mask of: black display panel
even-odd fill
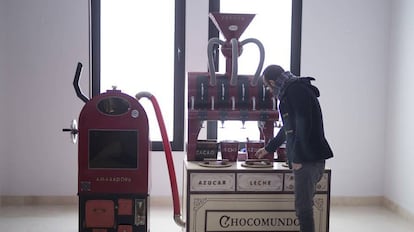
[[[89,168],[94,169],[136,169],[138,165],[138,131],[134,130],[89,130]]]

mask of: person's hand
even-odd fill
[[[267,154],[269,153],[264,149],[266,148],[261,148],[255,153],[255,157],[259,158],[257,159],[261,159]]]
[[[293,163],[292,161],[292,169],[294,170],[298,170],[302,168],[302,164],[300,163]]]

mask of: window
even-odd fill
[[[115,1],[107,0],[91,0],[91,19],[92,31],[91,35],[92,53],[92,96],[98,95],[115,86],[124,93],[134,97],[138,92],[145,91],[152,93],[156,98],[161,108],[173,150],[183,150],[184,144],[184,98],[184,74],[185,51],[184,47],[185,25],[185,0],[157,0],[151,1],[119,0]],[[161,136],[152,104],[146,98],[139,101],[143,106],[148,116],[152,146],[152,150],[162,150]]]
[[[184,98],[185,94],[185,0],[158,0],[150,1],[120,0],[116,1],[106,0],[91,0],[92,94],[94,96],[109,89],[114,85],[119,89],[132,96],[141,91],[149,91],[157,97],[161,107],[173,150],[178,151],[184,151],[184,109],[187,105]],[[243,0],[209,0],[209,12],[218,11],[232,13],[254,13],[256,16],[240,40],[251,37],[259,39],[264,45],[266,50],[265,65],[272,63],[279,63],[297,75],[300,75],[300,49],[302,0],[259,0],[254,2]],[[151,105],[143,99],[139,102],[144,105],[150,122],[152,150],[163,150],[157,122]],[[246,65],[241,65],[243,62],[256,64],[256,62],[243,61],[246,57],[254,56],[247,53],[256,51],[247,47],[240,58],[239,63],[243,68],[239,68],[239,74],[250,74],[255,69]],[[210,120],[207,124],[207,138],[217,139],[217,133],[221,125]],[[270,10],[272,17],[280,14],[274,13],[281,11],[286,13],[283,19],[272,18],[261,20],[263,13]],[[126,77],[129,81],[116,83],[104,80],[107,76],[117,78]],[[210,20],[209,37],[219,37],[218,31]],[[223,72],[224,59],[217,57],[218,72]],[[279,21],[283,26],[283,33],[279,35],[277,29]],[[108,50],[104,47],[111,39],[115,44]],[[234,122],[237,129],[242,128],[241,122]],[[273,42],[280,47],[269,48]],[[149,81],[153,85],[149,86],[141,80]],[[116,12],[121,12],[118,16],[110,15]],[[282,58],[276,58],[279,53],[283,53]],[[231,125],[226,123],[225,128]],[[264,28],[254,29],[259,26]],[[110,55],[112,51],[116,55]],[[169,87],[174,86],[173,90]]]
[[[278,64],[295,74],[300,76],[300,49],[302,0],[259,0],[255,2],[239,0],[210,0],[210,12],[237,13],[243,13],[256,14],[254,18],[241,37],[240,41],[249,38],[256,38],[262,43],[265,49],[265,56],[264,69],[267,65],[274,64]],[[224,124],[211,121],[207,123],[207,138],[212,139],[223,140],[230,139],[242,141],[246,141],[246,138],[253,139],[259,139],[260,134],[257,128],[257,122],[248,121],[243,124],[239,121],[226,121]],[[253,75],[257,68],[259,55],[257,47],[246,44],[238,60],[238,73],[241,75],[245,74],[249,75]],[[218,69],[220,73],[225,73],[225,57],[218,51],[215,53],[221,55],[217,57]],[[219,36],[220,40],[226,40],[210,21],[210,29],[209,34],[210,38]],[[279,128],[275,128],[275,134]]]

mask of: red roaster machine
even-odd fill
[[[207,153],[200,150],[201,144],[205,142],[197,139],[201,128],[204,121],[214,120],[223,122],[227,120],[240,120],[243,124],[247,121],[257,121],[260,132],[260,140],[266,142],[273,137],[275,124],[278,120],[277,104],[276,100],[266,89],[262,81],[259,77],[264,61],[264,47],[258,39],[250,38],[240,41],[238,40],[255,16],[254,14],[234,14],[213,12],[209,14],[211,20],[225,37],[225,42],[216,37],[209,40],[207,51],[208,56],[209,72],[190,72],[188,75],[188,131],[187,160],[194,161],[204,160],[208,157],[202,155]],[[242,53],[243,46],[249,43],[253,43],[259,48],[260,56],[257,69],[254,75],[238,75],[238,58]],[[215,45],[221,45],[221,49],[222,53],[226,59],[226,69],[225,74],[216,74],[216,70],[214,64],[213,50]],[[273,153],[271,158],[273,162]]]
[[[144,97],[149,99],[153,105],[161,132],[170,178],[173,200],[175,222],[180,226],[184,227],[185,223],[181,220],[181,216],[177,185],[169,140],[160,109],[155,97],[147,92],[138,93],[135,98],[125,94],[115,88],[98,95],[89,100],[81,91],[79,87],[79,80],[83,64],[78,64],[73,84],[77,95],[85,104],[81,111],[78,125],[74,119],[70,128],[62,130],[70,132],[74,143],[78,138],[78,185],[79,207],[79,232],[149,232],[149,204],[150,180],[149,175],[150,151],[149,128],[147,114],[138,100]]]

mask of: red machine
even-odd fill
[[[149,149],[148,120],[145,112],[141,106],[135,99],[116,90],[110,90],[88,101],[80,113],[79,122],[79,150],[78,189],[80,204],[80,227],[87,228],[96,228],[105,227],[110,228],[123,227],[122,231],[147,231],[148,217],[148,181]]]
[[[82,66],[79,62],[73,84],[78,97],[86,103],[79,116],[79,130],[74,120],[70,129],[62,129],[71,132],[73,140],[75,140],[79,134],[78,169],[79,221],[79,232],[149,232],[149,199],[150,183],[149,179],[150,147],[148,119],[145,111],[139,102],[139,98],[146,97],[150,99],[154,106],[161,131],[169,171],[174,204],[174,218],[177,224],[184,227],[184,223],[180,219],[180,211],[178,193],[170,146],[162,116],[156,99],[150,93],[143,93],[137,94],[138,100],[115,89],[94,97],[90,100],[82,94],[78,84]]]
[[[249,121],[259,121],[260,139],[266,142],[272,138],[274,133],[274,124],[278,119],[276,100],[265,88],[259,76],[264,62],[264,50],[263,46],[259,40],[251,38],[239,41],[240,37],[254,17],[254,14],[229,14],[228,13],[210,13],[210,18],[227,40],[222,42],[219,38],[213,38],[209,40],[207,51],[208,50],[209,72],[190,72],[188,75],[188,136],[187,157],[188,161],[203,160],[203,157],[196,156],[198,137],[203,121],[212,120],[218,120],[223,122],[227,120],[236,120],[244,122]],[[258,46],[260,54],[258,67],[254,75],[238,75],[237,70],[237,60],[243,49],[241,47],[248,43],[252,43]],[[226,59],[226,74],[216,74],[213,59],[213,49],[214,45],[222,45],[221,50]]]

